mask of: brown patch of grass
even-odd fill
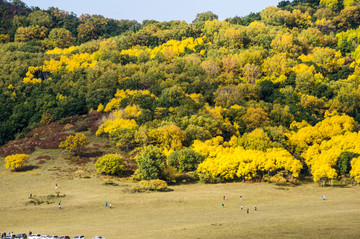
[[[72,156],[74,157],[70,157],[70,164],[77,165],[84,165],[89,162],[90,162],[90,161],[89,157],[81,156]]]
[[[40,159],[49,160],[51,159],[51,156],[47,155],[40,155],[42,156],[38,156],[36,159],[36,160]]]

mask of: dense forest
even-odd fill
[[[139,166],[138,175],[144,179],[167,179],[172,172],[182,173],[195,170],[202,180],[208,182],[243,180],[258,178],[282,177],[291,180],[310,173],[316,181],[349,175],[360,181],[360,137],[359,131],[360,90],[359,86],[360,66],[360,0],[305,0],[283,1],[258,13],[219,21],[217,15],[211,12],[199,13],[191,24],[184,21],[158,22],[150,19],[142,22],[108,19],[98,15],[77,15],[54,8],[44,9],[30,8],[20,0],[9,2],[0,0],[0,145],[16,138],[20,138],[36,127],[60,120],[65,117],[100,112],[103,116],[95,133],[100,137],[108,137],[113,144],[136,158]],[[151,175],[145,170],[150,167],[154,168]]]

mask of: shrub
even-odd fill
[[[68,136],[65,141],[62,141],[59,146],[60,148],[64,148],[72,154],[77,155],[79,155],[88,143],[86,136],[82,133],[77,133],[75,136],[73,135]]]
[[[8,156],[5,159],[6,164],[5,165],[6,168],[10,168],[15,171],[18,170],[22,169],[23,167],[27,165],[27,161],[29,157],[29,155],[25,154],[16,154]]]
[[[282,173],[279,173],[270,178],[270,182],[273,183],[275,183],[277,185],[285,185],[287,182],[288,181],[284,178]]]
[[[166,191],[168,186],[166,182],[162,180],[157,179],[155,180],[146,181],[144,180],[139,182],[139,185],[142,186],[145,190],[156,191]]]
[[[119,185],[110,179],[105,179],[104,182],[105,185],[109,185],[116,186]]]
[[[140,156],[137,157],[136,160],[139,166],[139,169],[137,170],[137,174],[140,179],[144,180],[161,179],[165,179],[165,176],[164,171],[166,167],[166,156],[163,154],[161,149],[155,146],[150,145],[146,147],[140,152]]]
[[[170,165],[176,168],[178,172],[182,173],[183,172],[187,172],[196,170],[197,167],[199,163],[200,163],[204,160],[204,156],[190,149],[182,149],[176,151],[170,155],[168,159]]]
[[[135,193],[140,193],[145,191],[145,189],[141,186],[138,184],[134,185],[130,190],[130,192]]]
[[[96,161],[95,166],[95,167],[98,172],[105,172],[106,174],[113,175],[120,175],[122,172],[124,168],[124,159],[120,155],[114,154],[108,154],[101,157]]]
[[[208,184],[213,183],[220,183],[224,181],[219,177],[214,177],[209,173],[200,173],[202,174],[198,174],[199,180],[204,183]]]

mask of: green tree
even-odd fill
[[[82,42],[88,41],[93,39],[97,39],[98,37],[98,30],[94,25],[94,24],[90,22],[85,22],[87,23],[80,24],[77,29],[78,33],[78,39]]]
[[[164,179],[166,178],[164,171],[166,168],[166,157],[162,152],[161,148],[154,146],[150,145],[144,148],[143,148],[136,160],[139,166],[138,173],[137,171],[138,176],[141,180]]]
[[[72,35],[71,32],[64,28],[55,28],[51,30],[48,37],[49,39],[53,44],[53,46],[61,48],[65,48],[69,47],[73,45],[75,41],[75,39]]]
[[[210,11],[206,11],[208,12],[199,13],[197,14],[195,20],[194,18],[193,23],[200,22],[211,21],[215,19],[218,19],[218,16],[212,12]]]
[[[345,151],[341,153],[337,160],[337,170],[339,175],[348,175],[351,169],[351,160],[360,156],[360,154],[355,153],[347,151]]]
[[[176,85],[175,86],[168,88],[164,89],[158,99],[159,106],[166,107],[175,107],[180,106],[182,101],[185,97],[185,93],[180,86]]]
[[[95,164],[95,169],[96,167],[97,172],[103,172],[110,175],[120,175],[122,172],[124,168],[124,160],[122,156],[115,154],[106,154],[98,159]]]
[[[183,172],[187,172],[196,170],[197,166],[203,161],[205,157],[191,149],[182,149],[176,151],[169,156],[168,160],[170,165],[176,168],[178,172],[182,173]]]
[[[29,27],[19,27],[16,32],[15,37],[15,42],[27,42],[36,39],[43,39],[46,37],[48,33],[48,29],[46,27],[42,26],[41,27],[37,26],[31,26]]]
[[[30,25],[35,26],[43,26],[48,28],[50,27],[52,22],[51,17],[48,13],[45,12],[40,10],[35,10],[37,11],[34,11],[28,15],[27,20],[30,24]]]

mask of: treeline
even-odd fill
[[[24,25],[17,28],[13,35],[6,31],[2,36],[8,39],[0,45],[0,83],[1,91],[0,140],[2,145],[14,137],[22,137],[26,131],[70,115],[83,114],[96,110],[106,114],[96,134],[103,135],[123,150],[142,155],[138,161],[140,168],[138,175],[151,179],[142,169],[143,162],[159,162],[157,177],[168,177],[170,171],[180,172],[196,170],[204,181],[237,180],[278,176],[290,178],[297,177],[303,173],[311,173],[316,181],[348,174],[357,168],[349,165],[358,161],[358,127],[360,103],[359,72],[360,7],[357,0],[299,1],[281,1],[278,7],[269,7],[258,13],[241,18],[237,17],[219,21],[217,15],[211,12],[199,13],[191,24],[181,21],[160,22],[148,21],[119,28],[121,21],[111,20],[96,16],[75,17],[71,14],[59,14],[64,20],[55,20],[57,9],[45,11],[29,9],[23,13]],[[112,31],[108,22],[113,22],[117,27]],[[32,32],[35,38],[27,38],[27,32]],[[82,31],[82,26],[90,31]]]
[[[78,17],[74,14],[52,7],[47,10],[42,10],[37,7],[30,8],[23,2],[19,0],[14,0],[11,2],[0,0],[0,42],[4,42],[13,41],[21,43],[32,41],[36,41],[40,51],[56,47],[68,47],[74,44],[79,44],[93,39],[106,38],[119,35],[129,30],[136,31],[141,28],[141,24],[133,20],[119,20],[109,19],[99,15],[94,15],[84,14]]]

